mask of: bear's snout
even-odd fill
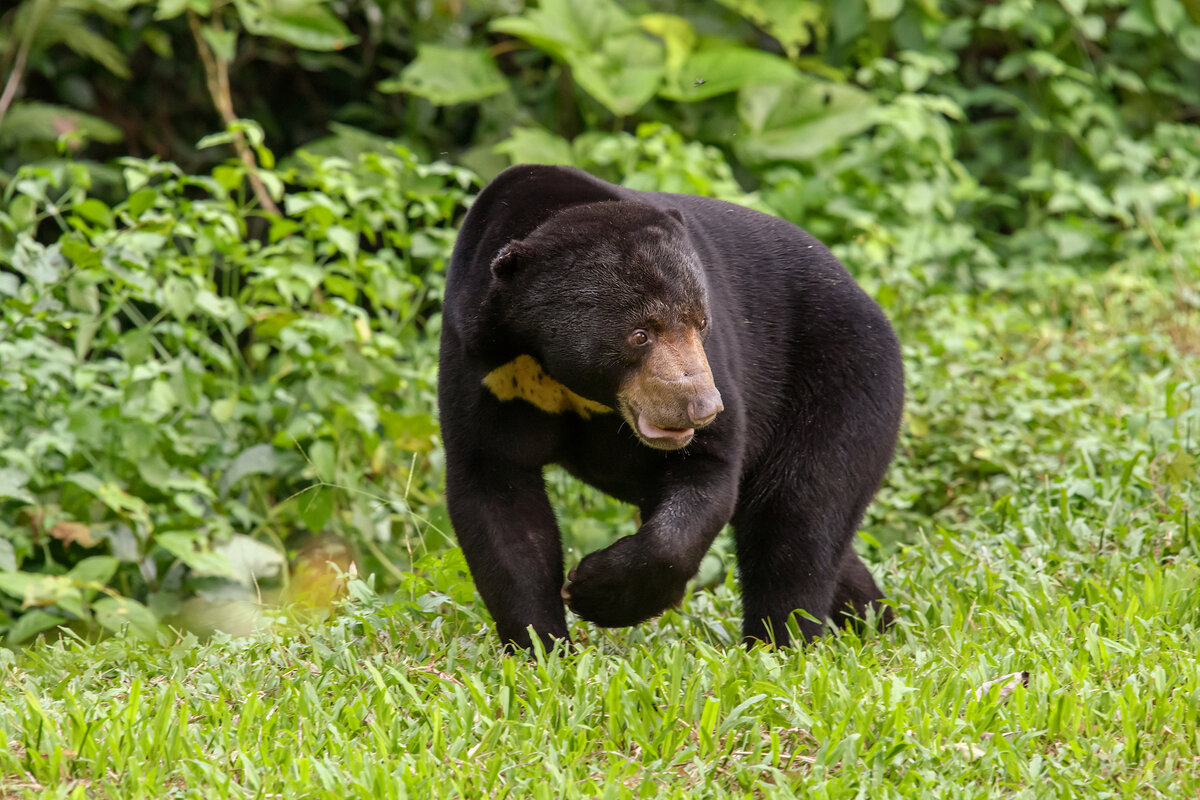
[[[626,381],[618,397],[621,410],[630,426],[644,443],[657,449],[673,450],[681,448],[690,443],[697,429],[710,425],[723,409],[723,403],[706,356],[698,329],[685,329],[667,332],[659,338],[654,350],[639,369]]]
[[[695,398],[688,402],[687,409],[688,415],[693,428],[700,428],[709,425],[724,408],[719,393],[714,386],[710,386],[708,390],[701,393]]]

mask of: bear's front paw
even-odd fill
[[[589,554],[570,572],[561,594],[571,610],[580,617],[602,627],[619,627],[635,625],[659,614],[680,601],[691,574],[667,561],[645,554],[636,537],[629,536],[602,550]]]

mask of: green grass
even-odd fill
[[[985,553],[949,536],[922,542],[887,562],[904,622],[883,637],[829,639],[800,652],[746,651],[732,645],[736,604],[728,587],[695,598],[657,624],[634,632],[595,635],[582,655],[529,662],[500,656],[477,614],[446,602],[438,616],[369,600],[331,626],[310,632],[200,645],[190,636],[164,649],[118,637],[96,645],[69,642],[39,647],[3,672],[4,789],[14,795],[100,797],[397,797],[804,796],[978,796],[988,794],[1191,797],[1200,789],[1198,578],[1197,566],[1113,554],[1095,563],[1081,557],[1068,537],[1034,555],[1003,546]],[[994,689],[976,701],[975,690],[987,680],[1028,669],[1029,685],[1002,701]]]
[[[737,583],[729,572],[660,620],[633,630],[575,629],[583,652],[528,661],[502,656],[456,550],[426,554],[393,595],[356,581],[343,612],[322,627],[281,621],[253,638],[198,640],[189,634],[154,646],[125,635],[90,643],[67,637],[15,652],[0,649],[0,797],[387,797],[1194,797],[1200,794],[1200,540],[1196,460],[1200,439],[1200,316],[1194,291],[1200,269],[1151,258],[1088,277],[1046,269],[965,294],[903,287],[885,301],[905,343],[909,374],[909,418],[895,467],[865,526],[871,559],[897,610],[899,625],[882,635],[830,637],[802,650],[745,652],[738,644]],[[620,509],[560,487],[558,499],[566,530],[579,515],[620,522]],[[1000,684],[978,695],[986,681],[1027,670],[1029,682],[1002,698]],[[583,537],[574,553],[602,544]]]

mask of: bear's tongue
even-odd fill
[[[695,430],[691,428],[679,429],[667,429],[656,426],[648,421],[645,416],[638,414],[638,428],[642,435],[652,439],[664,438],[679,439],[693,434]]]

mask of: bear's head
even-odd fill
[[[658,449],[675,450],[690,444],[696,430],[711,423],[723,407],[704,348],[710,329],[708,288],[700,262],[687,237],[681,213],[630,201],[608,201],[566,208],[552,216],[524,238],[507,243],[491,260],[490,316],[515,340],[515,347],[539,360],[551,377],[582,397],[616,408],[644,444]]]

